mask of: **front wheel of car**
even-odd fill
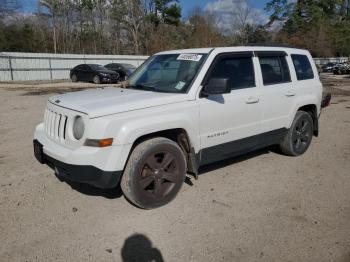
[[[121,185],[122,190],[126,198],[131,202],[137,206],[144,209],[153,209],[165,205],[174,199],[181,188],[186,176],[186,160],[183,152],[177,143],[165,138],[154,138],[145,141],[137,145],[131,153],[122,178]]]
[[[73,74],[71,77],[72,82],[78,82],[78,78],[76,74]]]
[[[314,128],[313,124],[313,120],[310,114],[304,111],[298,111],[290,128],[280,145],[280,148],[283,153],[290,156],[297,156],[301,155],[306,152],[311,142],[313,134]]]
[[[101,80],[99,76],[97,75],[96,74],[93,78],[93,83],[96,84],[100,84],[101,82]]]

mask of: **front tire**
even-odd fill
[[[165,205],[174,199],[181,188],[186,176],[186,162],[184,154],[178,144],[168,139],[159,137],[147,140],[136,146],[131,154],[125,169],[121,182],[121,187],[124,194],[127,199],[138,207],[145,209],[153,209]]]
[[[280,148],[283,153],[290,156],[297,156],[301,155],[306,152],[311,142],[313,134],[314,128],[313,124],[313,120],[310,114],[304,111],[298,111],[290,128],[287,134],[284,138],[280,145]]]

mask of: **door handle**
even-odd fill
[[[286,94],[287,97],[292,97],[296,95],[297,94],[293,91],[288,91]]]
[[[259,98],[255,97],[250,97],[246,100],[246,104],[254,104],[259,102]]]

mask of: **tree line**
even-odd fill
[[[180,3],[173,0],[39,0],[36,12],[29,14],[22,14],[19,0],[0,0],[0,51],[25,52],[104,54],[137,54],[147,55],[163,50],[184,48],[226,46],[245,45],[249,43],[256,43],[285,44],[308,49],[316,56],[348,56],[350,52],[350,0],[299,0],[295,1],[283,0],[271,0],[266,4],[265,11],[272,15],[267,19],[258,22],[256,11],[248,4],[247,0],[232,0],[235,4],[233,10],[226,10],[225,20],[221,14],[199,8],[195,8],[184,18]]]

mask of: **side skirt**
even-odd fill
[[[205,165],[219,161],[227,159],[262,148],[276,144],[279,144],[284,137],[287,133],[289,129],[283,128],[271,131],[257,135],[233,141],[203,149],[199,153],[199,166]]]

